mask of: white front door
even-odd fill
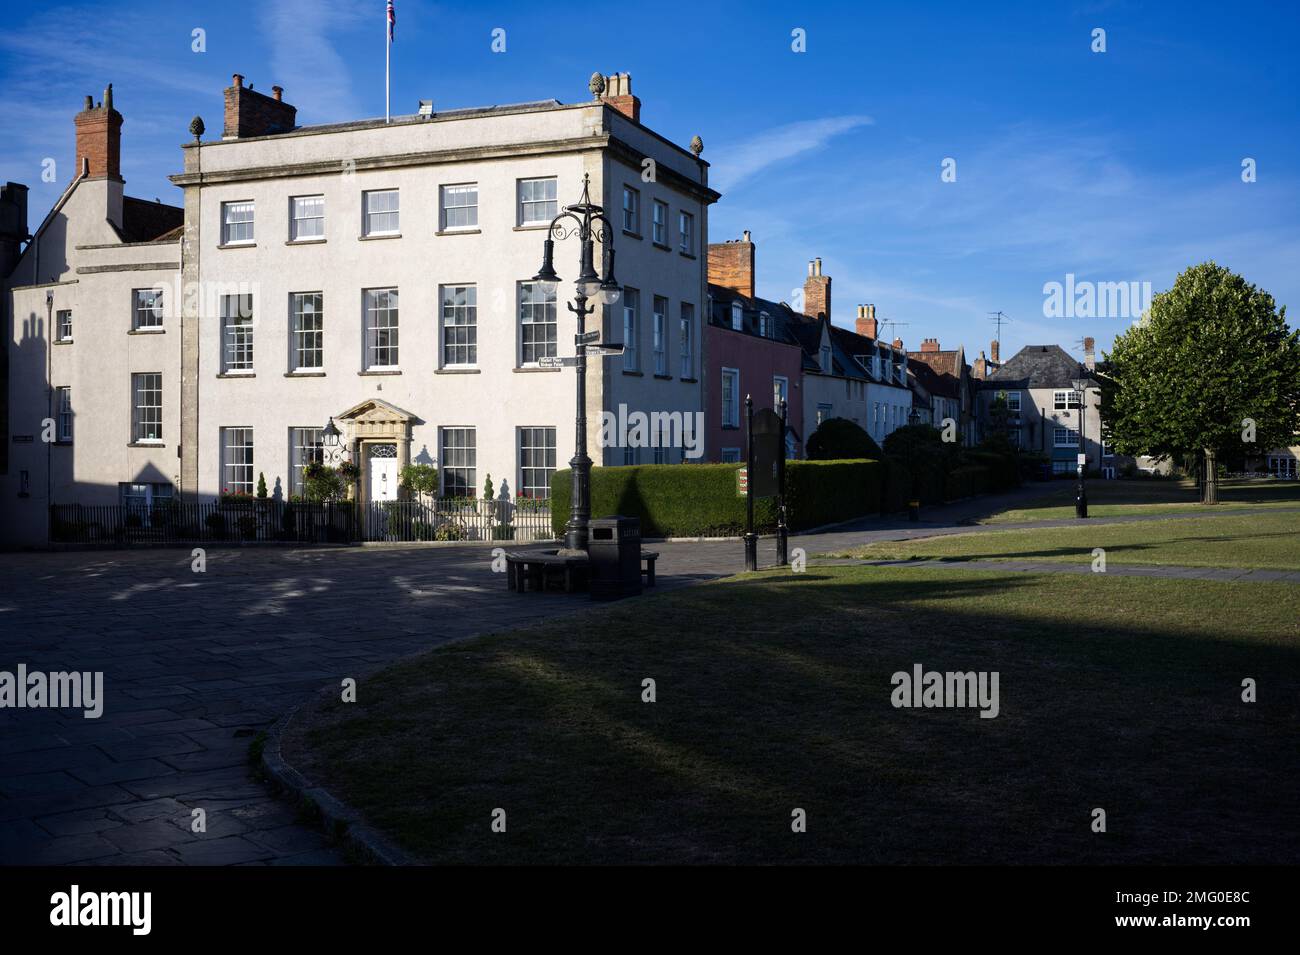
[[[396,444],[373,444],[368,446],[368,478],[369,500],[374,501],[383,501],[396,500],[398,487],[398,466]]]

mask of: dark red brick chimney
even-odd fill
[[[932,338],[927,338],[922,341],[920,352],[925,353],[937,352],[941,351],[938,339]]]
[[[638,97],[632,94],[632,80],[629,73],[617,73],[605,77],[605,91],[601,97],[602,101],[606,103],[635,122],[639,122],[641,102]]]
[[[831,278],[822,274],[822,263],[820,257],[809,262],[808,275],[804,284],[804,314],[815,318],[822,315],[829,321],[831,317]]]
[[[224,90],[224,123],[223,138],[228,139],[271,135],[290,131],[296,127],[296,108],[282,100],[282,87],[272,86],[273,96],[268,96],[243,85],[244,77],[240,74],[233,74],[232,85]]]
[[[754,297],[755,248],[749,231],[744,231],[742,239],[708,244],[708,282],[729,289],[747,297]]]
[[[876,317],[874,304],[858,305],[856,324],[856,330],[858,334],[874,339],[878,338],[878,323]]]
[[[90,178],[107,178],[121,180],[120,165],[120,148],[122,115],[113,108],[112,85],[108,84],[104,92],[104,99],[99,105],[94,104],[92,97],[86,95],[83,110],[75,116],[76,136],[76,175],[80,175],[84,168]]]
[[[990,356],[993,363],[1000,363],[999,355],[1000,343],[996,339],[991,342]]]

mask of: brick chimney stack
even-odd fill
[[[223,139],[230,139],[270,135],[291,131],[296,125],[296,108],[282,100],[283,88],[273,85],[273,96],[268,96],[253,89],[251,84],[245,88],[243,75],[235,73],[232,78],[232,85],[224,90],[224,120]]]
[[[856,328],[857,333],[866,337],[874,339],[878,338],[878,323],[876,317],[874,304],[858,305],[857,311]]]
[[[999,341],[995,339],[991,343],[990,354],[992,363],[1000,363],[999,353],[1000,345]]]
[[[741,239],[708,244],[708,282],[727,288],[747,297],[754,297],[755,249],[750,232],[745,230]]]
[[[898,350],[904,350],[904,344],[901,338],[896,337],[893,341],[893,347]]]
[[[113,108],[112,84],[105,88],[103,101],[97,106],[89,95],[85,97],[83,110],[75,116],[76,136],[75,175],[80,175],[85,169],[89,178],[106,178],[121,181],[120,164],[120,147],[122,115]]]
[[[934,338],[928,338],[923,340],[920,349],[922,353],[940,352],[940,347],[938,339]]]
[[[1092,337],[1084,337],[1083,342],[1085,359],[1084,364],[1088,372],[1095,372],[1095,339]]]
[[[638,97],[632,94],[632,80],[629,73],[617,73],[605,76],[605,90],[601,98],[606,103],[635,122],[639,122],[641,102]]]
[[[822,274],[822,262],[819,257],[809,262],[808,275],[804,284],[804,314],[815,318],[823,315],[829,322],[831,319],[831,278]]]

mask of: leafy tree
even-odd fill
[[[433,464],[412,463],[404,466],[401,470],[399,477],[400,484],[410,492],[420,496],[437,494],[438,486],[438,470]]]
[[[807,457],[811,460],[837,460],[870,458],[881,459],[883,452],[867,432],[854,422],[841,418],[830,418],[825,420],[809,438],[806,444]]]
[[[311,463],[305,466],[303,473],[305,495],[309,501],[315,502],[336,501],[347,497],[348,481],[337,469],[318,463]]]
[[[1107,376],[1102,376],[1102,420],[1111,445],[1120,453],[1164,458],[1199,453],[1205,462],[1202,503],[1217,503],[1217,458],[1245,451],[1253,455],[1294,443],[1300,428],[1300,332],[1291,330],[1272,296],[1227,269],[1209,262],[1191,267],[1178,276],[1172,288],[1155,296],[1146,315],[1115,341]]]

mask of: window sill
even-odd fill
[[[678,380],[685,383],[698,383],[698,379],[693,377],[683,377]]]
[[[403,236],[399,233],[365,234],[358,236],[358,241],[375,241],[391,239],[399,239]]]
[[[317,238],[295,239],[287,240],[284,244],[288,246],[315,245],[326,244],[327,238]]]
[[[440,230],[434,233],[435,236],[475,235],[482,234],[481,228],[461,228],[459,229],[446,229]]]
[[[683,257],[689,259],[694,260],[698,257],[694,253],[682,251],[679,251],[679,254]]]
[[[739,425],[727,424],[721,425],[721,430],[726,431],[739,431]]]
[[[622,369],[622,373],[623,375],[639,377],[644,377],[644,373],[639,370]]]
[[[670,252],[672,251],[672,247],[668,244],[656,241],[652,241],[652,246],[658,249]]]
[[[529,365],[531,366],[519,366],[512,369],[513,373],[557,373],[561,371],[561,368],[548,368]]]
[[[622,232],[623,237],[632,238],[640,241],[644,238],[639,232],[635,232],[624,228]]]
[[[216,377],[220,379],[230,379],[255,378],[256,374],[250,371],[244,372],[234,371],[236,372],[225,372],[219,373]]]
[[[285,373],[283,377],[294,378],[321,378],[326,377],[326,373],[322,371],[316,371],[305,370],[301,371],[293,371]]]
[[[74,344],[74,340],[70,338],[68,339],[60,339],[53,342],[54,345],[70,345]]]
[[[137,441],[128,443],[128,448],[162,449],[167,446],[161,441]]]
[[[444,375],[467,374],[480,374],[481,370],[476,367],[461,367],[452,366],[436,369],[434,374]]]
[[[659,380],[666,380],[670,381],[673,380],[673,376],[666,374],[656,374],[652,377]]]
[[[256,242],[242,242],[238,243],[220,244],[216,247],[221,250],[245,249],[256,248],[257,246]]]
[[[399,376],[403,373],[398,369],[373,369],[371,370],[364,370],[357,373],[360,376]]]
[[[54,447],[72,447],[74,443],[72,439],[62,439],[51,442]]]
[[[134,329],[129,329],[127,333],[129,335],[159,335],[167,333],[165,328],[136,328]]]
[[[544,223],[522,224],[515,226],[512,230],[517,232],[524,231],[549,230],[550,226],[549,222]]]

